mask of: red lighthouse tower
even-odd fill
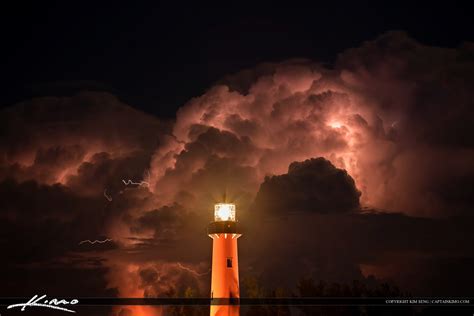
[[[231,299],[240,297],[239,290],[238,255],[237,240],[241,235],[239,232],[236,219],[236,209],[234,204],[226,203],[220,203],[215,205],[214,216],[214,222],[210,223],[208,230],[208,234],[213,240],[212,263],[211,298],[227,298]],[[238,316],[240,310],[239,305],[211,305],[210,316]]]

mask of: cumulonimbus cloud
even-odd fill
[[[193,177],[201,170],[207,170],[209,161],[219,159],[230,161],[238,168],[248,168],[252,174],[245,180],[250,195],[254,195],[264,176],[284,173],[291,162],[320,157],[330,160],[336,167],[344,169],[355,179],[357,188],[362,192],[361,201],[363,205],[406,214],[431,216],[466,212],[470,206],[457,203],[454,209],[448,197],[453,193],[445,179],[473,179],[473,158],[472,141],[466,138],[473,133],[471,95],[468,83],[472,81],[472,45],[466,45],[457,49],[436,48],[422,45],[402,33],[393,32],[341,54],[332,70],[306,60],[298,60],[262,65],[254,71],[245,71],[230,77],[201,96],[193,99],[178,111],[172,138],[167,138],[166,145],[155,153],[152,164],[153,186],[158,194],[163,191],[163,201],[175,200],[179,192],[187,191]],[[458,201],[469,197],[466,193],[460,192]],[[228,179],[230,175],[221,174]]]

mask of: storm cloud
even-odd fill
[[[391,32],[341,53],[331,69],[314,61],[302,59],[263,64],[227,77],[180,108],[175,122],[164,121],[133,109],[111,94],[85,91],[69,97],[35,98],[2,110],[0,151],[1,249],[6,258],[2,263],[2,281],[9,285],[5,296],[27,296],[41,288],[60,295],[107,296],[181,296],[191,287],[203,296],[209,295],[211,243],[204,228],[212,219],[212,205],[224,198],[237,204],[237,217],[246,231],[240,241],[241,275],[258,275],[268,287],[277,286],[275,279],[292,288],[301,276],[341,282],[372,277],[393,282],[419,295],[469,294],[472,283],[472,218],[474,171],[473,121],[474,47],[471,42],[454,49],[426,46],[399,32]],[[51,270],[68,272],[82,270],[73,281],[59,278],[55,284],[46,284],[41,274]],[[114,309],[115,314],[139,313],[160,314],[161,309]],[[79,243],[84,240],[112,240],[99,244]]]
[[[334,212],[344,212],[356,210],[359,206],[359,199],[360,193],[355,186],[353,179],[348,175],[346,171],[336,168],[328,161],[323,158],[311,159],[302,162],[293,162],[290,166],[287,174],[269,177],[266,177],[264,181],[261,185],[255,199],[255,208],[258,210],[265,210],[273,212],[283,212],[289,210],[300,211],[309,210],[323,213]]]

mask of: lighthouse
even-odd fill
[[[238,255],[237,239],[241,236],[236,219],[236,209],[235,204],[225,203],[215,204],[214,211],[214,221],[209,224],[208,231],[208,236],[213,239],[212,262],[211,298],[218,298],[235,299],[240,297],[239,290]],[[238,316],[240,310],[239,305],[232,304],[233,300],[230,300],[231,305],[211,305],[210,316]]]

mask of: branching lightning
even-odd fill
[[[202,276],[207,274],[210,273],[211,269],[210,268],[207,272],[201,273],[197,272],[197,271],[185,266],[184,266],[179,262],[177,263],[178,267],[191,273],[197,276]]]

